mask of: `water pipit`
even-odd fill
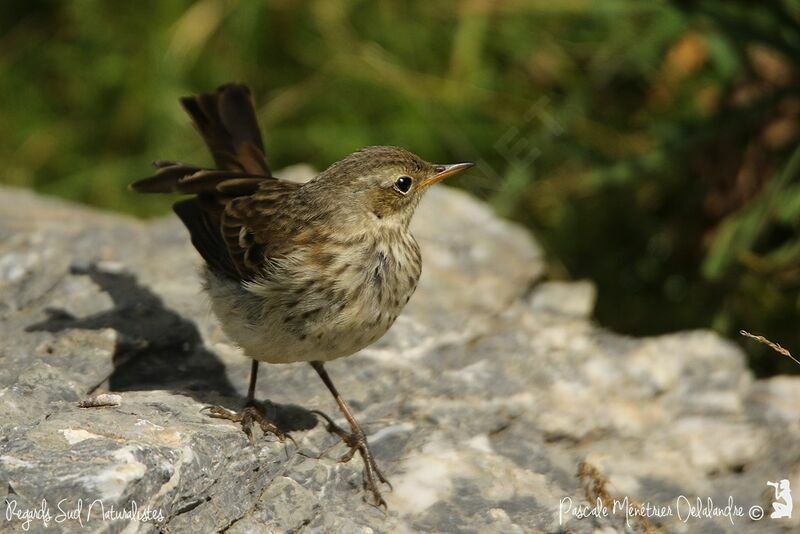
[[[176,162],[156,161],[157,174],[131,184],[134,191],[145,193],[181,193],[195,196],[175,203],[174,210],[189,231],[193,245],[205,261],[202,277],[214,312],[227,336],[242,348],[246,356],[253,359],[247,403],[242,413],[234,413],[219,407],[211,407],[212,414],[240,422],[252,441],[251,425],[258,423],[264,431],[284,436],[259,408],[254,399],[258,362],[280,363],[309,362],[333,395],[352,431],[346,432],[325,415],[328,430],[338,435],[350,448],[342,461],[348,461],[358,450],[365,465],[364,483],[377,505],[385,505],[377,481],[388,483],[373,458],[364,432],[330,378],[323,363],[350,355],[377,341],[390,328],[415,291],[421,270],[420,248],[407,227],[426,188],[470,167],[472,163],[432,164],[403,149],[384,146],[367,147],[342,158],[307,183],[299,184],[274,178],[267,163],[250,93],[245,85],[228,84],[214,92],[180,100],[211,152],[217,168],[208,169]]]

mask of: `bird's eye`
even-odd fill
[[[394,186],[400,193],[405,194],[409,191],[412,185],[413,181],[411,177],[403,175],[399,177],[395,182]]]

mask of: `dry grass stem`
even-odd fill
[[[789,358],[799,365],[800,363],[787,349],[783,347],[779,344],[771,341],[764,337],[760,335],[755,335],[745,330],[739,330],[741,335],[752,339],[769,347],[780,354]]]

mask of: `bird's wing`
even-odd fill
[[[294,194],[302,185],[297,183],[278,180],[264,181],[254,194],[233,199],[225,205],[221,219],[221,234],[226,246],[227,251],[242,280],[249,281],[266,276],[265,261],[285,256],[291,248],[296,236],[298,225],[294,219],[291,205]]]
[[[288,221],[291,216],[286,207],[293,193],[300,188],[301,184],[260,176],[254,176],[232,171],[219,171],[197,168],[176,163],[161,167],[155,175],[134,183],[131,188],[139,192],[171,192],[197,195],[176,203],[173,208],[190,233],[193,245],[212,269],[233,279],[247,281],[261,275],[265,254],[278,254],[291,240]]]
[[[264,260],[259,255],[268,250],[277,250],[283,238],[292,235],[283,229],[288,225],[281,224],[283,205],[300,184],[274,179],[267,164],[250,92],[245,85],[227,84],[214,92],[180,99],[211,152],[218,169],[214,170],[168,161],[156,162],[157,171],[154,175],[131,184],[131,190],[144,193],[183,193],[197,196],[176,203],[173,208],[191,234],[192,243],[213,270],[234,280],[247,281],[259,275]]]

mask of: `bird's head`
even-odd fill
[[[332,202],[341,202],[343,206],[356,207],[369,217],[386,222],[407,225],[425,191],[433,184],[472,167],[473,163],[443,164],[431,164],[402,148],[385,146],[371,146],[352,153],[329,167],[314,180],[314,186],[334,192],[330,198]]]

